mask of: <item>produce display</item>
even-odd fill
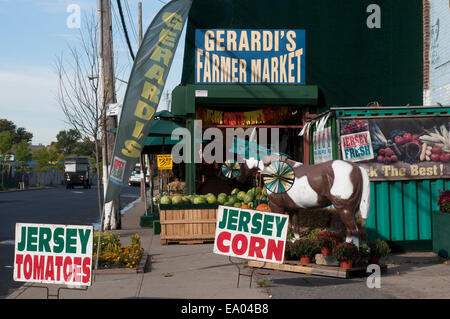
[[[240,190],[236,187],[230,194],[220,193],[217,196],[211,193],[204,195],[175,195],[171,196],[165,195],[159,199],[159,203],[165,205],[171,205],[192,204],[196,205],[203,204],[217,204],[227,206],[232,206],[238,208],[247,208],[254,209],[254,200],[259,198],[264,201],[267,201],[267,193],[265,188],[254,187],[247,191]]]
[[[440,120],[426,120],[416,121],[403,119],[375,120],[356,120],[344,120],[341,124],[341,135],[351,134],[369,130],[372,142],[372,147],[375,153],[374,159],[371,161],[383,164],[390,164],[401,162],[412,164],[423,162],[440,162],[445,163],[450,162],[450,122],[444,119]],[[383,130],[379,128],[382,126]]]

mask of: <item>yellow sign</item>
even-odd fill
[[[171,170],[173,165],[172,156],[171,154],[159,154],[161,155],[157,155],[157,163],[158,169],[163,170]]]

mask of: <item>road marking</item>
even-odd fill
[[[72,193],[79,194],[83,194],[83,192],[77,191],[72,191]]]
[[[15,240],[6,240],[4,241],[0,241],[0,244],[7,245],[13,245],[15,244]]]

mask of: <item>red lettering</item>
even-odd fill
[[[33,263],[31,255],[26,254],[24,260],[24,277],[27,281],[28,280],[31,278],[32,272],[32,263]]]
[[[224,243],[225,240],[229,241],[231,238],[231,233],[224,231],[217,236],[217,238],[216,245],[219,251],[223,252],[224,253],[228,253],[229,251],[229,246],[225,246]]]
[[[67,282],[71,281],[73,273],[73,269],[72,260],[70,256],[66,256],[64,260],[63,273],[64,277],[64,281]]]
[[[54,264],[53,255],[52,257],[51,255],[47,257],[47,262],[45,272],[45,280],[54,280]]]
[[[63,257],[61,256],[57,256],[55,259],[55,263],[57,270],[57,279],[55,280],[60,281],[61,268],[63,264]]]
[[[232,241],[232,250],[234,254],[239,255],[243,255],[247,250],[248,245],[248,241],[246,236],[242,234],[239,234],[235,235]],[[238,247],[238,243],[241,243],[240,248]]]
[[[257,258],[264,258],[263,255],[262,250],[265,246],[265,242],[264,238],[257,237],[253,237],[253,235],[250,239],[249,250],[249,257],[252,257],[256,255]]]
[[[23,263],[23,255],[21,254],[16,254],[16,262],[15,260],[17,267],[17,279],[20,279],[21,277],[21,267]]]
[[[80,257],[74,257],[74,276],[73,281],[76,282],[81,282],[81,270],[82,258]]]
[[[273,259],[272,255],[273,256],[274,256],[276,261],[282,261],[283,257],[283,253],[284,241],[279,240],[277,243],[274,239],[269,239],[268,241],[267,252],[267,256],[266,254],[267,259]]]
[[[34,255],[33,258],[33,279],[36,280],[43,280],[44,278],[44,272],[45,256]]]
[[[82,279],[83,284],[84,283],[88,283],[90,281],[91,269],[91,259],[88,257],[83,259],[82,267],[84,275]]]

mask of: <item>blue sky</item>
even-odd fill
[[[72,29],[67,26],[67,20],[71,13],[66,11],[70,4],[76,4],[80,6],[82,20],[84,13],[96,13],[97,0],[0,0],[0,32],[1,46],[0,55],[0,118],[6,118],[12,121],[19,127],[24,127],[34,135],[32,143],[46,145],[55,140],[58,132],[69,128],[65,122],[65,118],[57,102],[56,95],[57,79],[54,67],[55,57],[68,52],[68,45],[79,46],[79,29]],[[121,27],[116,1],[113,0],[113,44],[118,66],[116,72],[116,77],[127,81],[131,71],[132,63]],[[138,0],[122,0],[122,4],[129,34],[134,53],[137,53],[137,14]],[[165,90],[170,92],[180,83],[184,43],[184,34],[183,32],[166,84]],[[143,32],[145,32],[152,19],[168,0],[141,0],[143,8]],[[118,100],[122,100],[125,90],[125,84],[118,86]],[[131,22],[126,11],[126,4],[128,4],[133,21]],[[132,32],[131,23],[133,23],[136,33]],[[162,98],[160,105],[165,107],[165,102]]]

